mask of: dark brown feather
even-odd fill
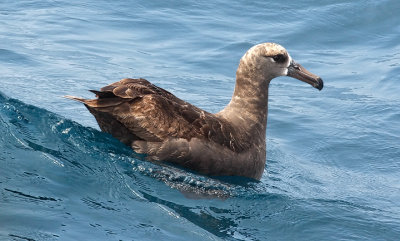
[[[124,79],[120,81],[104,87],[99,91],[91,91],[96,94],[98,98],[94,100],[88,100],[84,103],[96,118],[102,130],[111,134],[125,143],[129,145],[128,141],[141,140],[152,142],[159,142],[171,138],[182,138],[189,141],[193,138],[197,138],[207,140],[228,148],[236,152],[241,152],[248,148],[249,144],[245,142],[241,143],[237,141],[239,135],[229,122],[210,113],[204,111],[178,98],[169,92],[152,84],[144,79]],[[124,134],[129,137],[124,139]]]

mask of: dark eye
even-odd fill
[[[284,63],[286,60],[286,56],[282,54],[278,54],[274,56],[272,56],[272,57],[274,61],[280,63]]]

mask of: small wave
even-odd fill
[[[249,181],[239,178],[223,178],[215,179],[197,174],[163,163],[152,163],[144,160],[144,156],[136,154],[129,148],[107,134],[92,128],[82,126],[77,123],[43,109],[29,105],[17,100],[9,98],[0,93],[0,102],[3,106],[0,110],[0,118],[6,124],[2,128],[2,132],[6,132],[13,138],[12,145],[17,148],[16,152],[23,150],[39,152],[46,159],[50,159],[52,163],[62,167],[66,165],[83,174],[88,173],[96,174],[98,169],[109,168],[105,165],[107,161],[117,163],[123,168],[123,172],[132,178],[136,178],[138,174],[144,177],[149,177],[162,182],[171,187],[179,190],[186,196],[192,198],[226,198],[234,194],[235,186],[245,184]]]
[[[3,189],[9,192],[13,193],[20,196],[32,199],[44,201],[57,201],[57,200],[51,197],[37,196],[35,196],[23,193],[23,192],[13,190],[6,188]]]
[[[31,65],[36,64],[36,62],[27,56],[7,49],[0,49],[0,62],[7,63],[14,63],[20,65]]]

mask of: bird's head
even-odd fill
[[[254,46],[247,51],[241,59],[240,63],[241,67],[238,69],[245,70],[249,74],[257,76],[257,79],[271,80],[276,77],[283,76],[289,76],[298,79],[311,85],[319,90],[323,89],[323,82],[321,78],[305,69],[304,67],[294,61],[286,50],[281,45],[274,43],[263,43]]]

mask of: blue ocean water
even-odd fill
[[[0,7],[0,240],[359,240],[400,240],[400,27],[400,2],[395,0],[317,1],[128,1],[2,0]],[[325,80],[325,88],[320,92],[302,82],[284,77],[273,80],[270,91],[267,143],[267,164],[261,182],[251,182],[239,178],[217,179],[201,176],[171,166],[161,166],[143,161],[128,148],[107,134],[100,132],[94,119],[83,105],[61,98],[67,94],[92,98],[87,89],[96,89],[126,77],[142,77],[172,92],[179,97],[211,112],[216,112],[229,102],[234,87],[235,73],[240,58],[249,47],[260,42],[277,42],[286,47],[296,61]]]

